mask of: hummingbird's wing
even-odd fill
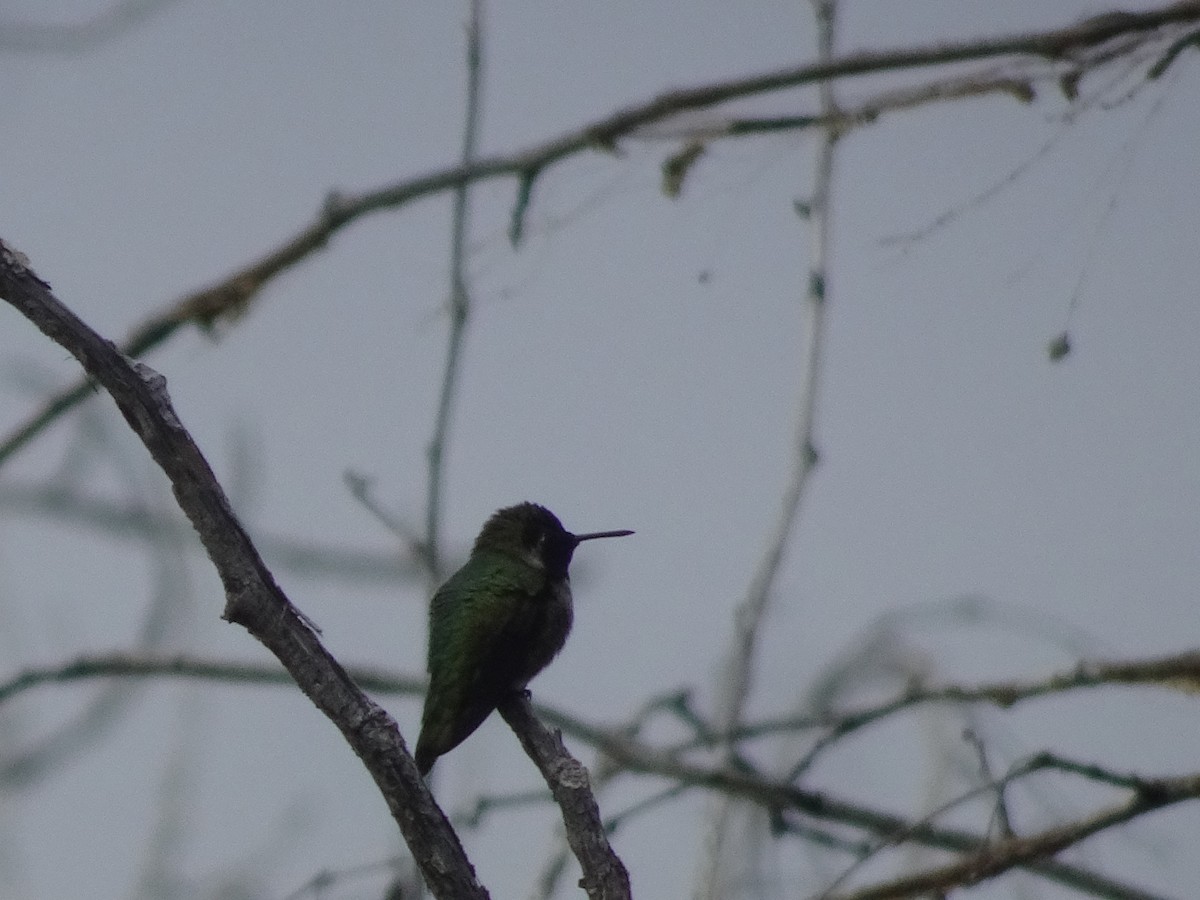
[[[415,756],[422,772],[427,772],[436,758],[457,746],[476,730],[508,692],[523,686],[522,675],[534,598],[544,581],[538,573],[493,559],[485,554],[476,554],[435,594],[430,606],[430,633],[428,659],[430,683],[422,718],[422,726]]]

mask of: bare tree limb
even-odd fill
[[[981,846],[978,851],[957,862],[844,894],[829,895],[827,900],[881,900],[932,894],[972,885],[994,877],[1030,861],[1047,859],[1095,834],[1154,810],[1200,796],[1200,774],[1179,777],[1144,780],[1126,801],[1102,809],[1091,816],[1024,837],[1014,837]]]
[[[1032,102],[1036,95],[1032,79],[1005,74],[973,73],[967,76],[935,80],[919,85],[886,91],[828,113],[757,117],[723,116],[696,122],[679,122],[671,120],[641,128],[631,137],[640,140],[684,140],[688,147],[714,140],[831,127],[845,133],[855,128],[873,124],[886,114],[915,108],[928,104],[960,99],[968,99],[990,94],[1006,94],[1024,103]],[[694,149],[688,155],[698,155]]]
[[[707,768],[683,761],[678,754],[681,748],[661,750],[637,741],[627,728],[607,728],[587,723],[559,709],[538,705],[536,716],[600,751],[607,759],[628,771],[661,776],[673,782],[671,793],[693,788],[727,792],[771,810],[790,810],[812,819],[848,825],[892,842],[902,834],[907,840],[945,850],[970,853],[989,845],[985,836],[908,819],[750,773]],[[1062,692],[1124,683],[1200,692],[1200,652],[1119,662],[1085,664],[1036,682],[993,683],[976,687],[948,686],[920,691],[898,703],[881,705],[862,712],[894,713],[921,702],[985,702],[1005,706]],[[84,657],[59,665],[27,669],[0,684],[0,703],[39,685],[105,677],[183,677],[252,684],[292,685],[289,674],[277,666],[209,660],[186,656],[154,657],[117,654]],[[1019,867],[1093,895],[1114,900],[1162,900],[1158,896],[1079,866],[1047,858],[1019,863]],[[1116,775],[1097,766],[1079,764],[1046,752],[1031,760],[1021,771],[1052,768],[1136,792],[1155,780]],[[376,693],[422,695],[424,680],[357,666],[349,671],[357,684]],[[830,724],[816,716],[746,726],[741,733],[750,736]],[[827,843],[833,838],[814,833],[812,823],[781,820],[780,829]],[[878,844],[838,837],[835,844],[867,852]]]
[[[288,672],[279,666],[256,663],[205,659],[186,655],[160,656],[119,652],[84,656],[62,664],[26,668],[0,684],[0,703],[4,703],[26,691],[42,685],[112,677],[135,678],[174,677],[256,685],[290,685],[294,683]],[[350,671],[354,681],[365,690],[383,693],[419,696],[424,692],[426,680],[357,666]]]
[[[984,782],[973,787],[928,811],[903,831],[880,836],[858,853],[855,862],[843,871],[821,894],[819,900],[826,900],[864,865],[883,849],[904,845],[914,829],[933,823],[948,812],[981,795],[992,793],[1002,796],[1006,787],[1031,774],[1053,768],[1073,772],[1086,769],[1093,774],[1096,780],[1105,780],[1110,784],[1129,786],[1129,782],[1114,773],[1108,773],[1098,767],[1079,764],[1045,752],[1012,766],[1006,774],[999,778],[988,776]],[[990,843],[991,828],[980,840],[980,846]],[[1013,837],[1015,833],[1010,829],[1001,834],[1006,838]],[[982,743],[976,746],[982,753]]]
[[[1178,690],[1200,693],[1200,652],[1188,652],[1161,658],[1134,662],[1098,663],[1081,662],[1074,669],[1058,673],[1046,679],[1026,682],[1001,682],[966,688],[956,685],[913,689],[892,700],[855,711],[836,715],[827,733],[818,740],[792,769],[787,780],[793,781],[810,768],[815,759],[833,744],[850,734],[906,708],[919,704],[938,702],[970,703],[985,701],[1005,708],[1021,701],[1067,690],[1110,684],[1158,684]]]
[[[302,690],[339,729],[376,781],[428,884],[437,897],[487,897],[454,832],[422,780],[393,719],[360,690],[277,585],[235,515],[202,454],[180,422],[167,394],[165,378],[141,364],[134,364],[63,305],[29,267],[26,257],[0,241],[0,295],[58,344],[67,349],[112,396],[127,421],[171,481],[176,500],[192,522],[221,577],[226,593],[225,618],[244,627],[277,656]]]
[[[326,245],[337,232],[370,213],[398,209],[414,201],[473,182],[510,177],[518,180],[519,194],[512,227],[514,243],[530,199],[533,180],[551,166],[581,152],[611,150],[619,140],[682,112],[710,108],[730,101],[829,80],[1008,57],[1070,63],[1077,73],[1092,65],[1088,52],[1106,61],[1102,50],[1117,37],[1128,36],[1142,42],[1163,38],[1181,50],[1191,42],[1187,26],[1200,22],[1200,0],[1182,0],[1137,13],[1115,12],[1051,30],[907,48],[857,52],[823,62],[805,63],[746,77],[662,93],[651,100],[615,112],[522,151],[477,159],[469,164],[436,171],[356,195],[330,194],[316,219],[273,250],[211,286],[189,294],[140,325],[120,347],[125,356],[139,357],[165,342],[187,324],[207,329],[243,313],[267,283]],[[86,380],[59,393],[0,443],[0,465],[93,392]]]
[[[988,703],[1005,709],[1026,701],[1072,691],[1118,685],[1137,685],[1200,694],[1200,650],[1180,654],[1125,661],[1085,662],[1038,680],[993,682],[976,685],[936,685],[908,691],[895,699],[855,710],[750,722],[736,729],[732,736],[738,740],[823,728],[842,729],[860,728],[917,705],[935,703]],[[23,692],[42,685],[106,677],[178,677],[257,684],[291,684],[288,674],[275,666],[207,659],[186,655],[161,656],[143,653],[118,652],[81,656],[69,662],[28,668],[0,683],[0,705]],[[625,754],[618,748],[634,739],[629,727],[607,727],[588,723],[558,708],[537,704],[535,710],[540,719],[606,753]],[[420,696],[425,690],[424,678],[366,666],[354,666],[349,670],[356,684],[375,693]],[[680,745],[662,749],[669,757],[694,748],[712,746],[720,736],[707,732]],[[665,707],[680,694],[676,692],[647,706],[634,718],[640,721],[648,712]]]
[[[903,817],[832,796],[824,792],[807,790],[749,773],[694,765],[627,740],[613,739],[603,749],[629,770],[662,776],[683,784],[728,793],[771,810],[791,810],[819,821],[837,822],[883,838],[906,834],[908,840],[921,845],[968,854],[982,854],[998,845],[989,843],[984,835]],[[1109,900],[1162,900],[1154,895],[1097,872],[1043,855],[1015,852],[1003,868],[1017,868]],[[1161,780],[1169,785],[1164,802],[1129,810],[1121,806],[1121,814],[1096,827],[1080,829],[1062,848],[1113,825],[1120,824],[1152,810],[1200,798],[1200,775]],[[1160,780],[1148,779],[1149,792],[1152,797]],[[1112,809],[1092,817],[1097,823]],[[1077,821],[1062,828],[1079,826]]]
[[[519,738],[527,754],[537,765],[561,810],[568,842],[583,871],[580,885],[593,900],[627,900],[632,897],[628,871],[609,844],[586,768],[567,751],[560,734],[549,731],[535,716],[528,697],[522,693],[510,695],[497,709]]]

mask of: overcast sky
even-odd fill
[[[1200,520],[1200,353],[1197,57],[1186,52],[1165,78],[1125,101],[1074,116],[1053,91],[1028,106],[1000,96],[906,112],[847,136],[837,156],[829,321],[816,436],[821,455],[774,599],[750,708],[766,715],[793,709],[822,671],[890,611],[936,606],[905,628],[905,648],[938,678],[1030,677],[1068,666],[1081,654],[1136,658],[1195,647]],[[536,697],[598,722],[620,722],[660,691],[690,685],[708,710],[738,602],[775,518],[790,462],[802,357],[808,231],[793,209],[810,185],[813,137],[799,132],[712,145],[675,201],[661,195],[658,166],[678,145],[634,139],[555,167],[538,180],[522,248],[507,244],[512,182],[477,188],[469,267],[475,304],[447,472],[446,539],[458,559],[493,509],[525,499],[546,503],[575,531],[633,527],[636,538],[586,545],[577,556],[576,628],[565,652],[533,686]],[[465,3],[174,2],[132,30],[80,53],[0,51],[0,237],[25,253],[63,301],[114,341],[173,300],[250,262],[314,219],[330,190],[363,191],[454,163],[461,138]],[[450,198],[443,196],[363,219],[267,289],[246,316],[211,338],[188,330],[152,356],[183,417],[255,533],[385,553],[396,541],[344,487],[346,469],[371,477],[378,500],[415,527],[423,521],[425,460],[445,350]],[[188,811],[174,870],[197,892],[244,877],[262,899],[286,896],[319,872],[383,860],[398,851],[394,822],[340,736],[293,690],[165,683],[142,690],[116,727],[50,775],[5,794],[0,892],[25,898],[136,897],[154,837],[164,838],[164,784]],[[487,9],[482,153],[516,151],[663,91],[811,59],[815,42],[808,3],[505,2]],[[9,512],[0,524],[1,673],[125,647],[158,628],[165,649],[263,662],[266,651],[221,618],[220,584],[198,553],[180,570],[134,541]],[[1162,692],[1140,691],[985,717],[1003,763],[1042,747],[1153,775],[1195,771],[1195,707]],[[343,661],[421,672],[426,588],[279,577]],[[838,47],[875,48],[1062,25],[1109,8],[1098,1],[844,0]],[[89,428],[62,424],[0,471],[0,490],[66,476],[92,496],[170,508],[165,487],[105,400],[88,406]],[[1200,880],[1196,809],[1147,821],[1073,858],[1179,897]],[[699,795],[637,821],[616,840],[640,897],[685,896],[699,844]],[[0,434],[24,420],[47,391],[77,377],[75,363],[9,309],[0,325]],[[550,810],[515,812],[464,840],[493,897],[524,897],[552,838]],[[501,722],[492,722],[439,765],[438,794],[453,811],[476,795],[534,786],[534,774]],[[917,808],[927,775],[920,733],[907,734],[904,772],[866,752],[812,772],[812,782],[903,812]],[[5,708],[4,754],[32,744],[97,696],[97,686],[50,687]],[[3,20],[66,21],[103,3],[7,3]],[[744,113],[813,113],[815,96],[800,90],[736,106]],[[775,869],[785,897],[821,887],[792,854]],[[612,812],[650,791],[649,782],[628,777],[601,804]],[[416,737],[417,700],[386,701],[409,741]],[[1069,328],[1073,354],[1050,363],[1046,343]],[[949,210],[958,215],[914,241],[888,240],[924,229]],[[160,621],[147,614],[163,583],[172,589]],[[880,81],[840,86],[843,99],[867,95]]]

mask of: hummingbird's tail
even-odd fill
[[[428,748],[418,744],[414,757],[421,775],[426,776],[430,771],[439,754],[432,751]]]

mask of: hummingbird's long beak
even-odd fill
[[[592,539],[616,537],[627,536],[634,534],[635,532],[631,530],[615,530],[611,531],[596,532],[579,535],[573,535],[576,545],[581,542]]]

